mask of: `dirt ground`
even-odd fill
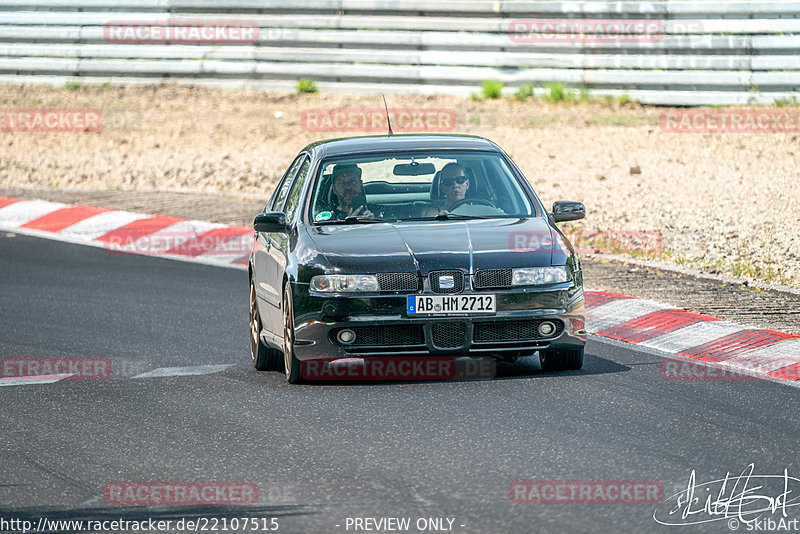
[[[677,133],[663,131],[658,118],[666,109],[614,103],[548,103],[530,100],[475,100],[443,96],[388,96],[390,110],[435,110],[446,118],[439,130],[485,136],[504,148],[522,169],[547,206],[558,199],[579,200],[587,206],[587,218],[570,230],[601,231],[601,242],[588,245],[749,280],[779,282],[800,288],[800,135],[794,133]],[[102,111],[103,127],[97,132],[42,132],[5,131],[0,118],[0,187],[157,191],[204,191],[266,200],[277,179],[301,147],[317,139],[358,134],[339,131],[310,131],[327,125],[308,122],[309,111],[336,108],[375,110],[382,107],[381,98],[323,94],[297,95],[253,91],[161,86],[133,88],[101,87],[75,89],[0,85],[0,108],[7,110],[43,108],[96,109]],[[659,247],[640,246],[628,239],[616,242],[613,235],[630,236],[640,231],[647,239],[658,234]]]

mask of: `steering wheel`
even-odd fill
[[[488,206],[496,208],[496,205],[491,201],[487,199],[479,198],[465,198],[458,201],[451,205],[448,211],[452,212],[452,211],[461,206],[465,204],[479,204]]]

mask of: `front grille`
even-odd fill
[[[440,323],[434,323],[431,328],[432,338],[432,344],[436,347],[441,349],[462,347],[465,343],[466,329],[466,323],[462,322],[444,322]]]
[[[464,286],[464,277],[462,271],[454,270],[449,270],[445,271],[433,271],[429,273],[429,278],[432,291],[436,293],[458,293],[462,291]],[[453,276],[453,287],[449,288],[445,288],[441,287],[442,278],[448,276]]]
[[[337,329],[331,332],[331,339],[335,344],[347,347],[354,346],[389,346],[420,345],[424,344],[424,337],[421,325],[391,325],[387,326],[374,327],[364,326],[358,326],[350,328],[356,335],[354,342],[346,345],[339,342],[336,335],[343,329]]]
[[[376,275],[381,291],[390,292],[419,292],[419,279],[415,273],[380,273]]]
[[[474,280],[474,287],[477,289],[504,288],[512,287],[512,269],[508,268],[506,269],[494,269],[478,270],[475,275]]]
[[[493,322],[474,323],[473,341],[480,342],[519,341],[541,339],[545,339],[538,331],[538,326],[545,320],[527,320],[523,321]],[[555,330],[547,339],[557,337],[563,330],[563,323],[559,320],[548,320],[556,326]]]

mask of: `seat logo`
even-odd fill
[[[454,276],[450,275],[443,275],[439,277],[439,289],[453,289],[455,286]]]

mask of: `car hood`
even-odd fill
[[[503,219],[453,221],[433,221],[312,226],[307,229],[319,252],[326,260],[332,272],[362,273],[387,272],[421,272],[424,276],[430,271],[442,269],[460,269],[473,272],[480,269],[507,268],[536,266],[563,265],[570,253],[569,246],[559,234],[553,231],[545,218]]]

